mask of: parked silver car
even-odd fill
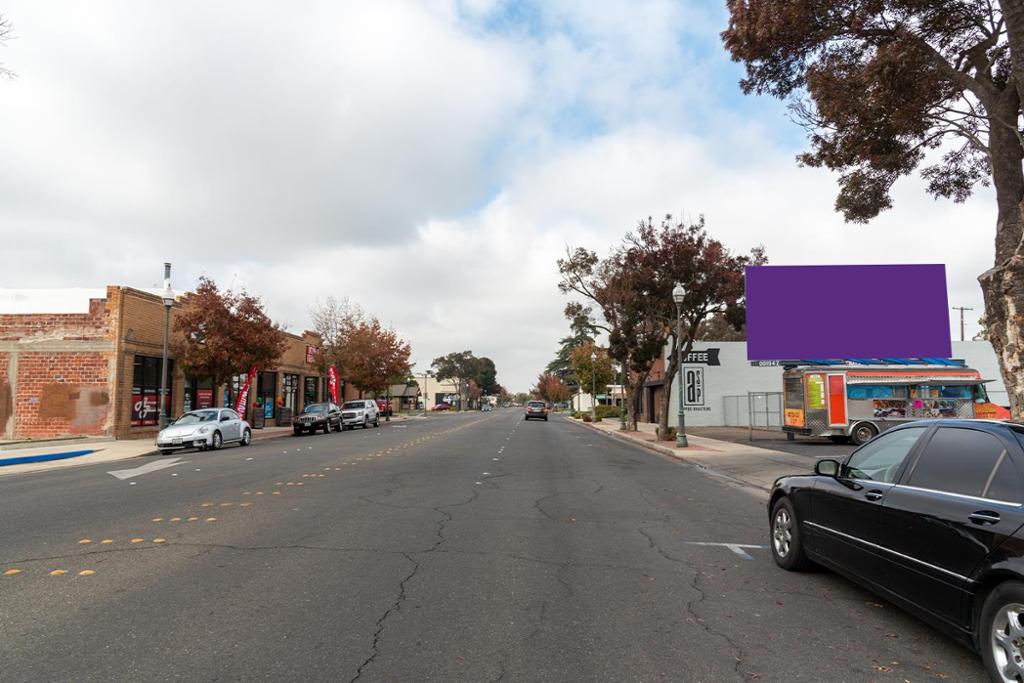
[[[362,400],[346,401],[342,407],[342,423],[343,429],[352,429],[358,425],[365,429],[371,425],[376,428],[379,427],[379,410],[375,400],[370,399]]]
[[[164,429],[159,432],[156,441],[157,447],[164,455],[179,449],[192,448],[218,450],[224,443],[238,443],[243,446],[248,446],[252,440],[251,426],[233,410],[228,408],[210,408],[191,411],[182,415]]]

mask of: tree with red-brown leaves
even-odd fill
[[[201,277],[195,291],[184,298],[181,311],[175,314],[174,329],[177,334],[172,343],[173,354],[187,376],[211,380],[214,386],[218,386],[237,373],[245,372],[254,365],[260,368],[273,368],[286,347],[287,341],[282,329],[268,317],[259,298],[248,294],[244,289],[237,292],[229,290],[221,291],[212,279]]]
[[[710,316],[721,316],[736,329],[745,324],[745,294],[744,269],[750,265],[763,265],[767,260],[762,247],[753,248],[749,255],[735,254],[707,233],[704,218],[689,224],[674,221],[669,214],[657,226],[650,218],[640,223],[635,231],[628,234],[624,241],[624,259],[633,270],[643,288],[643,292],[658,319],[664,322],[668,349],[664,388],[659,414],[659,435],[668,440],[669,400],[672,386],[679,369],[679,357],[685,357],[691,351],[697,333]],[[677,308],[673,298],[673,291],[677,283],[683,286],[686,293],[681,307]]]
[[[978,185],[995,187],[996,216],[994,266],[979,276],[990,338],[999,360],[1014,417],[1024,419],[1024,328],[1015,312],[1024,310],[1024,140],[1019,124],[1024,100],[1024,4],[1020,0],[986,1],[936,0],[921,3],[890,0],[726,0],[731,19],[722,37],[733,58],[746,66],[746,77],[739,83],[745,93],[767,94],[789,100],[797,120],[807,128],[811,150],[797,157],[802,164],[837,171],[840,189],[835,207],[851,222],[866,222],[892,206],[891,189],[896,180],[915,171],[927,158],[938,158],[920,171],[930,194],[963,203]]]
[[[362,393],[369,392],[376,394],[383,392],[394,378],[407,376],[411,367],[409,360],[412,348],[392,329],[383,327],[377,318],[372,318],[356,320],[342,328],[338,337],[338,354],[342,375]]]
[[[557,376],[551,373],[543,373],[538,376],[537,384],[534,388],[533,393],[541,399],[553,404],[557,404],[568,400],[570,393],[569,387]]]

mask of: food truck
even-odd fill
[[[977,370],[964,366],[963,362],[937,359],[924,359],[899,362],[860,360],[794,362],[785,364],[783,373],[784,429],[791,440],[796,435],[825,436],[837,441],[848,440],[860,445],[884,430],[904,422],[928,418],[969,418],[1005,419],[1011,416],[1006,408],[990,402],[985,389],[986,381]]]

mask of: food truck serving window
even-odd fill
[[[921,385],[912,389],[912,398],[936,398],[959,399],[970,399],[974,398],[974,385]]]
[[[880,399],[907,398],[908,391],[906,386],[879,385],[860,385],[852,384],[847,386],[848,399]]]

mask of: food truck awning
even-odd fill
[[[858,376],[851,373],[847,375],[847,384],[875,384],[898,385],[935,385],[954,386],[975,385],[995,381],[978,378],[931,376],[915,376],[911,377],[894,375],[890,376],[873,375],[867,376]]]

